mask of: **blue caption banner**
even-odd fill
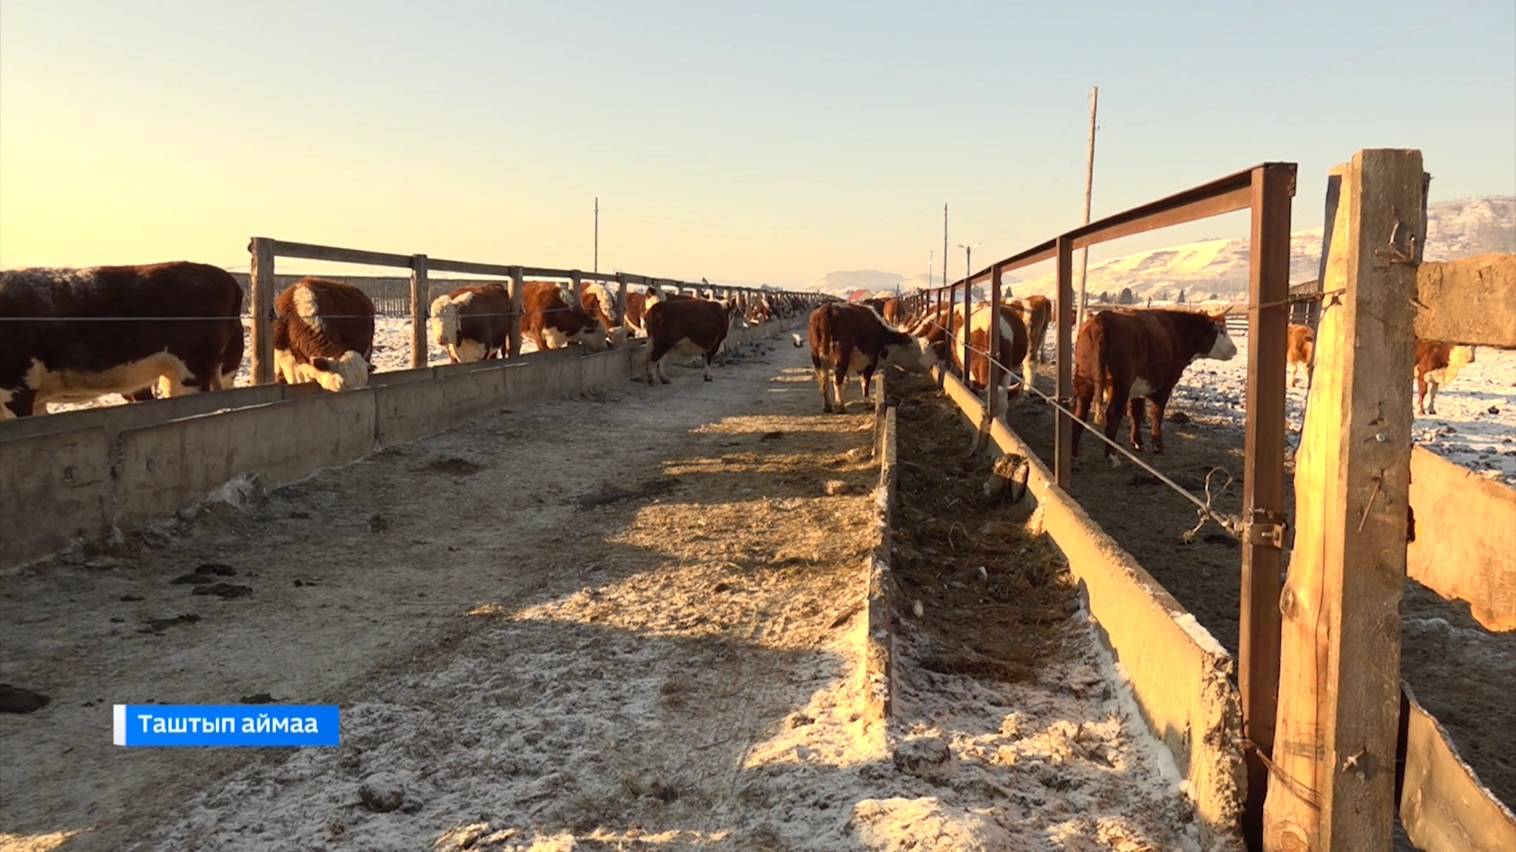
[[[129,747],[334,747],[340,745],[340,713],[336,705],[118,705],[114,706],[113,739],[114,745]]]

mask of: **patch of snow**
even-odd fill
[[[1205,627],[1200,624],[1193,614],[1186,612],[1173,619],[1178,626],[1180,626],[1193,641],[1207,653],[1219,656],[1224,656],[1228,655],[1223,647]]]

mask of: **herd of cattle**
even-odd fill
[[[85,401],[114,393],[140,400],[231,388],[244,357],[243,292],[234,278],[221,268],[190,262],[70,269],[24,269],[0,272],[0,420],[47,412],[46,403]],[[670,355],[702,354],[710,381],[709,363],[722,350],[729,328],[795,315],[805,309],[804,297],[776,292],[742,292],[720,301],[709,288],[694,296],[650,287],[644,292],[627,292],[624,312],[604,283],[583,282],[577,292],[569,282],[526,281],[523,287],[520,330],[540,351],[577,345],[596,352],[624,344],[629,337],[650,337],[651,351],[645,379],[667,381],[662,362]],[[279,383],[315,382],[330,391],[364,387],[373,371],[374,304],[358,286],[317,278],[304,278],[277,294],[273,329],[275,373]],[[502,284],[463,286],[432,301],[428,323],[430,335],[453,364],[502,357],[508,350],[512,298]]]
[[[72,270],[24,269],[0,273],[0,420],[46,412],[46,403],[87,400],[115,392],[137,400],[230,388],[244,358],[241,287],[221,268],[187,262]],[[1021,366],[1019,378],[1007,370],[993,371],[1002,410],[1033,382],[1053,310],[1047,297],[1005,301],[995,330],[989,303],[941,305],[908,313],[905,302],[894,298],[825,302],[811,313],[809,327],[812,362],[826,411],[845,411],[845,379],[855,373],[867,399],[873,372],[886,364],[918,372],[949,362],[980,393],[990,384],[990,335],[997,335],[1001,364]],[[522,291],[520,333],[542,350],[579,346],[598,353],[639,336],[651,340],[645,380],[670,382],[662,367],[668,356],[701,356],[706,380],[731,328],[796,315],[808,306],[803,296],[747,291],[719,301],[709,289],[695,296],[653,288],[627,294],[623,311],[605,284],[526,281]],[[1126,413],[1132,415],[1131,444],[1140,451],[1147,403],[1152,403],[1151,438],[1154,452],[1162,452],[1164,407],[1187,366],[1197,358],[1231,359],[1237,351],[1221,314],[1182,310],[1145,309],[1097,312],[1077,332],[1074,359],[1074,412],[1084,422],[1100,399],[1106,436],[1112,440]],[[330,391],[364,387],[373,369],[374,305],[361,288],[334,281],[305,277],[277,295],[273,331],[276,378],[281,383],[315,382]],[[508,351],[512,298],[502,284],[461,286],[430,304],[429,335],[454,364],[501,357]],[[1415,354],[1419,410],[1434,414],[1437,389],[1474,358],[1473,348],[1418,340]],[[1290,326],[1287,352],[1293,374],[1314,363],[1314,333],[1306,326]],[[964,365],[963,337],[971,344]]]
[[[1238,351],[1225,322],[1226,312],[1165,309],[1122,309],[1097,312],[1078,329],[1073,360],[1073,452],[1077,456],[1080,437],[1098,398],[1107,439],[1113,441],[1126,413],[1132,416],[1130,443],[1139,452],[1143,450],[1142,428],[1148,403],[1153,405],[1150,435],[1154,453],[1164,452],[1162,429],[1166,404],[1187,367],[1198,358],[1230,360]],[[846,411],[845,382],[850,373],[858,375],[863,398],[867,399],[873,372],[887,364],[922,373],[939,364],[951,364],[976,392],[983,393],[990,382],[989,345],[994,312],[989,303],[940,305],[909,312],[901,300],[888,297],[851,303],[827,303],[811,312],[809,334],[812,364],[826,412]],[[1004,408],[1034,381],[1052,312],[1052,303],[1043,296],[1003,301],[998,328],[999,364],[1021,368],[1019,378],[1009,369],[1000,370],[994,391]],[[1434,413],[1437,387],[1450,381],[1461,367],[1474,361],[1474,348],[1417,340],[1414,372],[1418,387],[1418,412]],[[1289,326],[1287,358],[1294,385],[1299,370],[1314,368],[1314,332],[1309,326]],[[1117,463],[1109,443],[1104,453],[1113,465]],[[969,344],[968,365],[963,364],[965,335]],[[1431,399],[1421,408],[1429,389]],[[804,345],[797,334],[794,345]]]

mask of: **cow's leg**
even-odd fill
[[[1153,404],[1153,418],[1150,433],[1152,441],[1154,455],[1165,453],[1165,447],[1162,430],[1162,424],[1165,416],[1166,406],[1169,397],[1168,393],[1154,395],[1150,400]]]
[[[649,358],[645,365],[645,380],[649,386],[655,386],[655,371],[661,372],[661,360],[667,353],[667,348],[654,341],[650,353]]]
[[[846,378],[852,355],[851,347],[839,346],[834,367],[834,385],[837,396],[837,413],[846,414],[846,401],[845,396]]]
[[[823,413],[829,413],[833,411],[832,395],[830,389],[830,379],[831,373],[829,368],[816,362],[812,368],[823,399]]]
[[[1145,418],[1146,406],[1146,400],[1140,396],[1129,399],[1129,407],[1132,420],[1131,429],[1131,446],[1138,452],[1144,451],[1141,435],[1141,429]]]
[[[860,373],[860,386],[863,400],[866,404],[871,400],[871,380],[875,369],[874,365],[870,364],[865,366]]]
[[[1128,402],[1129,387],[1123,387],[1120,381],[1111,383],[1110,390],[1110,399],[1105,408],[1105,437],[1113,443],[1118,430]],[[1112,467],[1118,467],[1120,463],[1118,458],[1114,454],[1111,444],[1105,446],[1105,455]]]
[[[1435,401],[1439,387],[1439,382],[1430,379],[1427,383],[1429,393],[1428,394],[1426,413],[1432,415],[1436,415]]]
[[[1072,436],[1071,455],[1077,465],[1079,442],[1086,425],[1090,420],[1092,405],[1096,392],[1093,383],[1076,378],[1074,385],[1074,419],[1072,429]]]
[[[704,363],[703,380],[707,382],[713,381],[713,377],[711,371],[711,364],[713,360],[718,354],[722,354],[722,364],[725,365],[724,354],[724,349],[714,348],[704,351]]]
[[[1298,376],[1301,365],[1300,362],[1296,362],[1291,365],[1290,369],[1291,375],[1290,386],[1295,388],[1298,384]]]
[[[1023,385],[1022,390],[1029,392],[1034,386],[1035,368],[1036,362],[1030,350],[1023,362],[1021,380]]]

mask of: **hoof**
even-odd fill
[[[1107,461],[1112,469],[1119,468],[1121,463],[1118,457],[1113,454],[1107,456]]]
[[[655,387],[656,383],[654,379],[650,376],[646,379],[646,383],[651,387]]]
[[[671,380],[666,377],[660,377],[661,383],[665,385],[671,384]]]
[[[1163,455],[1166,449],[1161,445],[1156,445],[1153,450],[1153,455]]]
[[[705,382],[712,382],[713,378],[709,375],[705,375],[703,378]]]

